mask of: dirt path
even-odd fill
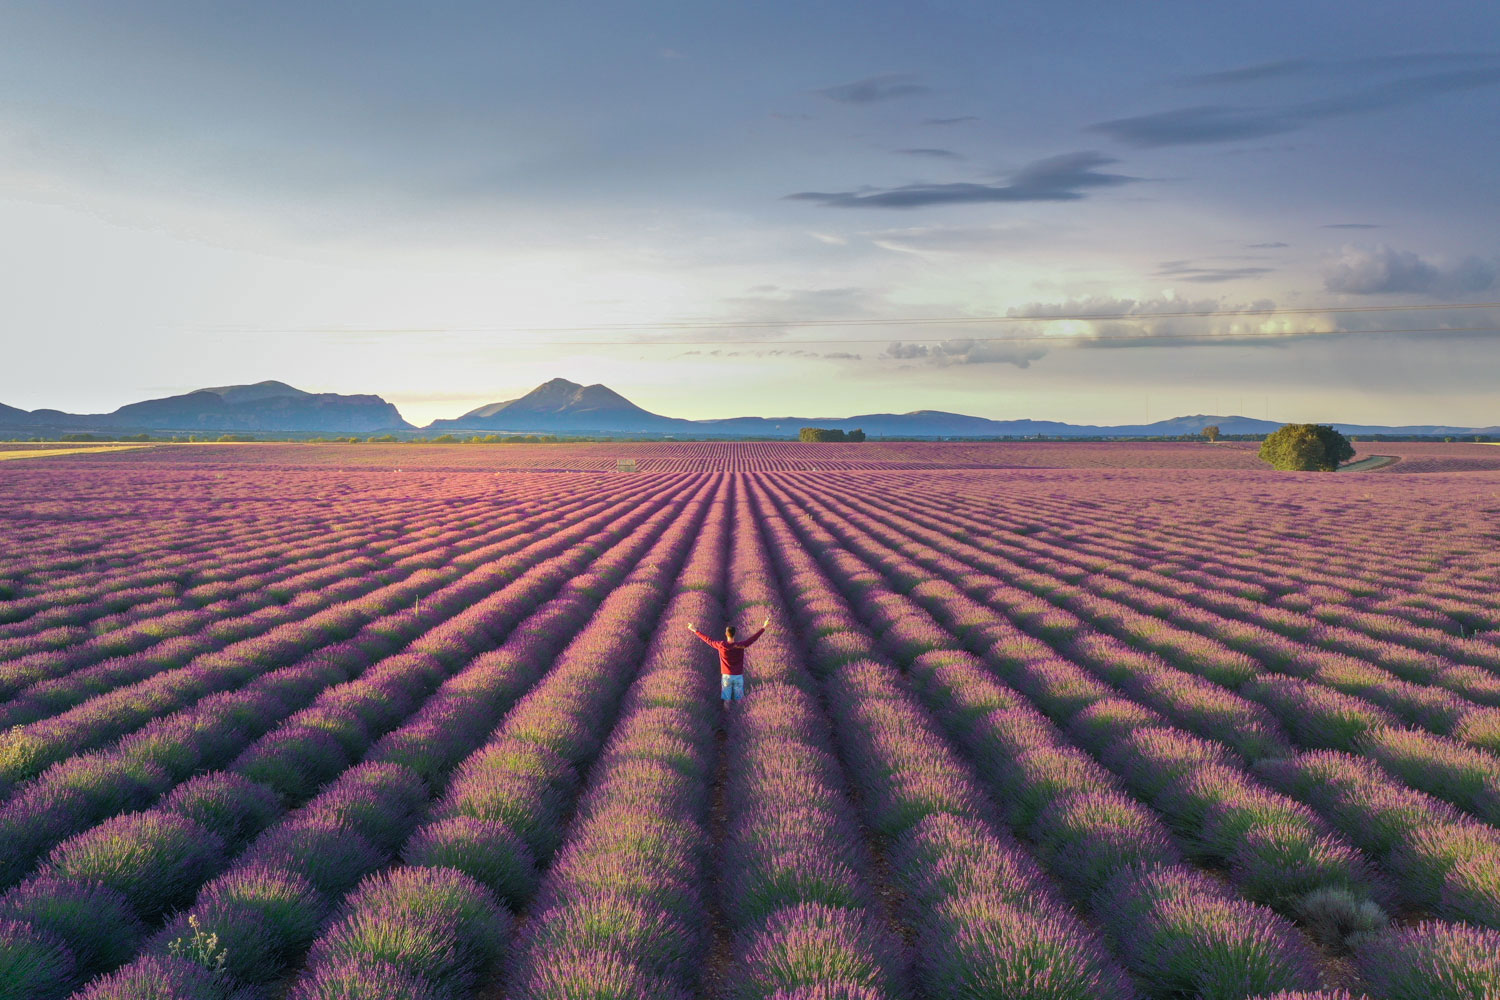
[[[1350,463],[1339,468],[1337,472],[1360,472],[1371,471],[1387,467],[1400,461],[1399,456],[1381,455],[1373,455],[1364,459]]]
[[[727,838],[728,820],[727,788],[728,784],[728,719],[722,717],[715,736],[716,759],[709,819],[712,871],[710,880],[709,939],[710,944],[703,972],[704,996],[719,997],[728,995],[728,975],[732,962],[732,935],[724,914],[722,902],[726,888],[723,877],[724,846]]]

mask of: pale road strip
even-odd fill
[[[1374,455],[1338,468],[1337,472],[1358,472],[1369,471],[1386,467],[1395,463],[1401,459],[1397,456]]]

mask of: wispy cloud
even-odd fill
[[[1350,230],[1365,230],[1382,228],[1379,224],[1365,223],[1359,223],[1344,223],[1325,224],[1319,227],[1327,229]]]
[[[955,254],[988,253],[1046,239],[1055,235],[1055,230],[1030,224],[1017,223],[1008,225],[976,226],[914,226],[866,231],[859,234],[881,249],[910,254]]]
[[[1150,147],[1226,142],[1292,132],[1315,122],[1410,105],[1446,95],[1500,84],[1500,59],[1498,64],[1428,73],[1372,84],[1344,94],[1276,106],[1200,105],[1105,121],[1086,127],[1131,146]],[[1228,72],[1239,73],[1259,72],[1261,76],[1289,74],[1298,63],[1292,61]]]
[[[1283,112],[1212,105],[1192,107],[1100,122],[1087,127],[1089,131],[1098,132],[1134,146],[1147,147],[1220,142],[1262,137],[1294,130],[1298,125]]]
[[[934,126],[948,126],[973,121],[979,120],[979,116],[969,115],[963,116],[928,118],[923,121],[923,125]]]
[[[1183,77],[1177,82],[1186,86],[1210,86],[1245,83],[1296,75],[1306,72],[1312,64],[1310,60],[1293,58],[1265,62],[1214,72]]]
[[[1231,86],[1258,83],[1263,81],[1298,77],[1367,75],[1385,72],[1403,72],[1421,69],[1492,63],[1500,61],[1500,52],[1468,52],[1392,54],[1345,59],[1288,58],[1252,64],[1221,71],[1186,76],[1176,80],[1179,85],[1189,87]]]
[[[1246,249],[1276,249],[1287,248],[1289,244],[1278,241],[1273,242],[1253,243],[1244,245]]]
[[[937,183],[921,182],[890,188],[873,188],[840,192],[800,192],[784,196],[789,199],[818,202],[826,206],[846,208],[909,208],[936,205],[1079,200],[1091,189],[1121,185],[1139,179],[1126,175],[1103,172],[1100,168],[1119,161],[1096,152],[1078,152],[1052,157],[1032,163],[1017,172],[1004,185],[969,182]]]
[[[959,338],[931,344],[892,342],[881,357],[892,360],[926,363],[938,367],[961,365],[1006,364],[1023,369],[1028,368],[1032,362],[1045,356],[1047,352],[1044,346],[1034,343]]]
[[[911,74],[885,74],[866,78],[818,90],[819,94],[841,103],[858,104],[869,104],[927,93],[930,89]]]
[[[950,149],[926,147],[906,148],[894,150],[895,153],[912,156],[942,159],[963,159],[962,155]]]
[[[1163,261],[1158,267],[1155,276],[1196,283],[1219,283],[1262,275],[1273,272],[1272,268],[1257,266],[1225,267],[1205,267],[1197,265],[1188,260]]]

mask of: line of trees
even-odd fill
[[[866,436],[862,429],[857,428],[851,431],[846,432],[840,429],[835,429],[811,427],[804,427],[799,430],[798,440],[802,442],[862,442],[866,440]]]

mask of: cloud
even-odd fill
[[[920,226],[882,229],[862,232],[862,236],[881,249],[908,254],[956,254],[989,253],[1056,236],[1056,227],[1043,227],[1030,224],[1012,224],[1001,226]]]
[[[1000,340],[983,340],[960,338],[931,344],[892,342],[881,357],[893,360],[919,361],[939,367],[946,367],[958,365],[1009,364],[1022,369],[1028,368],[1031,362],[1046,356],[1046,348],[1040,344]]]
[[[1306,71],[1311,64],[1308,59],[1283,59],[1210,73],[1195,75],[1182,78],[1179,83],[1188,86],[1205,86],[1243,83],[1300,74]]]
[[[1319,228],[1330,229],[1357,230],[1364,230],[1382,228],[1380,225],[1367,223],[1337,223],[1335,224],[1324,224]]]
[[[1215,283],[1229,281],[1271,273],[1273,269],[1265,267],[1253,266],[1231,267],[1200,267],[1187,260],[1161,262],[1154,276],[1173,278],[1179,280],[1198,283]]]
[[[1243,245],[1247,249],[1276,249],[1287,248],[1289,244],[1277,241],[1275,242],[1254,243]]]
[[[1185,76],[1176,81],[1179,85],[1188,87],[1231,86],[1296,77],[1371,75],[1386,72],[1493,63],[1500,59],[1500,52],[1450,52],[1441,53],[1394,54],[1346,59],[1289,58],[1252,64],[1221,71]]]
[[[1500,65],[1431,73],[1383,82],[1340,95],[1279,106],[1247,106],[1203,105],[1099,122],[1086,128],[1133,146],[1150,147],[1224,142],[1291,132],[1315,122],[1413,104],[1448,94],[1500,84]]]
[[[913,156],[948,159],[963,159],[961,155],[951,150],[940,148],[922,148],[906,148],[894,150],[895,153]]]
[[[1292,131],[1297,127],[1296,123],[1274,112],[1223,106],[1198,106],[1102,122],[1087,126],[1087,130],[1103,133],[1121,142],[1140,147],[1156,147],[1173,145],[1220,142],[1260,137]]]
[[[1335,322],[1327,317],[1296,315],[1243,315],[1243,311],[1273,309],[1276,303],[1265,299],[1235,304],[1216,298],[1186,299],[1168,295],[1145,299],[1091,296],[1056,302],[1032,302],[1009,310],[1009,316],[1034,320],[1026,326],[1044,343],[1049,340],[1079,348],[1143,348],[1221,346],[1282,346],[1295,337],[1327,334],[1339,330]]]
[[[1008,184],[989,184],[970,182],[941,183],[921,182],[890,188],[873,188],[841,192],[802,192],[786,195],[786,199],[818,202],[826,206],[846,208],[908,208],[935,205],[1080,200],[1088,189],[1126,184],[1138,179],[1130,176],[1103,172],[1097,169],[1119,161],[1095,152],[1077,152],[1052,157],[1029,164],[1013,175]]]
[[[1324,287],[1327,291],[1358,295],[1400,293],[1422,293],[1445,294],[1483,291],[1495,287],[1497,275],[1494,264],[1476,257],[1469,257],[1446,267],[1423,258],[1413,251],[1400,251],[1382,243],[1372,249],[1345,245],[1337,255],[1328,259],[1323,268]]]
[[[915,77],[909,74],[888,74],[867,78],[815,91],[840,103],[867,104],[927,93],[930,88],[916,81]]]
[[[924,119],[922,124],[930,126],[947,126],[966,122],[979,120],[979,116],[969,115],[961,116],[933,118]]]

